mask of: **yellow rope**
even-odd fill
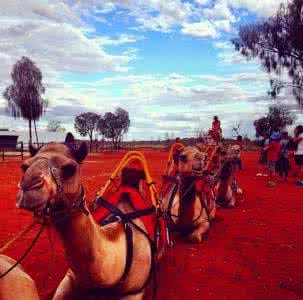
[[[168,171],[171,161],[172,163],[174,153],[176,149],[180,149],[182,150],[186,147],[181,143],[176,143],[172,145],[170,149],[168,159],[166,168],[164,174],[167,175],[168,175]]]
[[[114,180],[125,166],[127,166],[130,162],[135,161],[137,160],[142,166],[146,177],[146,181],[148,186],[151,197],[152,203],[155,207],[158,207],[158,196],[157,191],[153,183],[152,177],[151,177],[146,160],[144,156],[141,152],[137,151],[128,151],[122,159],[114,170],[109,179],[102,188],[98,191],[97,195],[102,196],[107,190],[110,186]]]

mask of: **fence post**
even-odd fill
[[[24,150],[23,145],[23,140],[21,143],[21,153],[22,161],[24,159],[24,155],[23,154]]]

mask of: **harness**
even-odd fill
[[[192,222],[192,224],[195,224],[198,219],[202,216],[203,210],[204,208],[208,220],[211,224],[211,222],[208,211],[207,205],[201,195],[202,194],[202,190],[196,189],[196,186],[198,182],[204,179],[205,180],[203,177],[194,176],[192,179],[192,182],[186,191],[182,195],[179,202],[183,202],[182,201],[189,191],[193,188],[195,188],[195,194],[199,197],[201,205],[200,213],[199,214]],[[169,180],[175,183],[171,196],[168,203],[168,207],[165,216],[168,220],[168,224],[173,224],[174,227],[176,224],[172,217],[178,218],[180,217],[171,213],[172,209],[175,204],[173,202],[181,183],[181,178],[177,175],[176,177],[166,178],[166,180]],[[177,231],[175,230],[171,229],[173,230],[171,231]]]
[[[154,274],[153,287],[153,297],[155,300],[156,294],[156,257],[159,247],[161,224],[160,219],[162,217],[160,208],[161,204],[159,199],[153,182],[149,172],[145,158],[142,153],[135,151],[129,151],[122,159],[108,180],[97,194],[96,198],[91,205],[90,210],[92,212],[101,207],[105,209],[109,212],[109,215],[100,220],[99,225],[104,226],[114,223],[122,223],[124,228],[126,239],[126,262],[123,274],[115,286],[106,290],[110,290],[112,295],[123,296],[138,294],[144,290]],[[152,206],[145,209],[138,209],[127,214],[117,207],[118,203],[114,205],[107,200],[108,191],[114,189],[117,193],[117,187],[115,184],[115,179],[124,167],[133,161],[138,161],[141,165],[145,174],[147,186],[149,190]],[[142,234],[148,241],[150,246],[151,262],[149,273],[143,285],[140,288],[130,291],[119,293],[129,273],[132,264],[133,256],[133,234],[134,230]],[[155,240],[152,240],[148,233],[135,223],[134,220],[138,218],[147,216],[149,215],[154,215],[155,224],[154,229],[154,234]],[[122,200],[123,192],[119,196],[119,200]]]
[[[150,208],[144,210],[140,210],[129,213],[124,213],[118,208],[112,205],[99,195],[92,204],[91,209],[92,210],[98,207],[103,207],[111,213],[110,217],[103,220],[100,224],[100,226],[105,226],[111,223],[120,222],[124,225],[127,249],[126,256],[126,262],[123,274],[116,285],[110,288],[102,289],[103,288],[91,289],[94,290],[103,290],[110,291],[111,294],[116,294],[120,296],[125,296],[140,293],[148,284],[155,268],[155,263],[157,248],[155,243],[143,229],[133,222],[134,219],[152,214],[156,212],[156,208],[153,206]],[[43,178],[45,188],[48,190],[50,196],[46,206],[41,210],[35,212],[35,216],[43,220],[40,230],[29,247],[18,261],[4,273],[0,275],[0,280],[11,271],[25,258],[39,238],[49,218],[53,218],[53,222],[58,222],[70,217],[83,213],[87,216],[91,213],[86,207],[86,197],[84,189],[82,185],[80,194],[68,209],[64,208],[64,203],[67,199],[65,194],[63,186],[55,168],[51,164],[47,157],[40,157],[36,160],[43,160],[47,165],[53,179],[54,179],[57,189],[55,194],[52,192],[48,182]],[[133,230],[136,230],[145,236],[149,242],[151,254],[151,264],[149,273],[142,287],[131,291],[121,293],[117,292],[129,274],[133,259]],[[51,205],[51,200],[55,200],[55,205]],[[149,186],[152,186],[152,182]]]
[[[151,239],[147,233],[139,226],[132,221],[135,219],[155,213],[155,207],[151,207],[143,210],[137,210],[133,212],[127,213],[122,212],[119,208],[113,205],[103,198],[103,197],[99,196],[93,201],[92,208],[95,209],[98,207],[102,207],[109,211],[110,215],[104,219],[100,221],[99,225],[102,226],[118,222],[122,224],[124,228],[126,237],[126,262],[123,274],[122,275],[118,282],[114,287],[108,288],[105,290],[110,290],[112,294],[116,294],[120,296],[124,296],[137,294],[141,292],[145,289],[149,282],[155,268],[155,263],[157,250],[155,242]],[[133,230],[136,230],[145,236],[149,242],[151,254],[151,263],[149,273],[144,283],[140,288],[131,291],[120,293],[116,291],[121,287],[125,281],[129,273],[132,264],[133,256]]]
[[[60,179],[55,168],[51,164],[47,157],[40,157],[37,159],[45,161],[54,180],[57,187],[57,191],[54,195],[51,190],[48,182],[43,178],[45,188],[47,189],[50,195],[46,207],[39,211],[35,212],[35,216],[45,219],[48,217],[57,217],[61,215],[63,216],[67,214],[66,218],[67,217],[83,212],[87,217],[89,215],[89,211],[87,209],[85,205],[86,201],[86,196],[85,191],[83,185],[81,185],[81,189],[80,196],[75,199],[70,208],[66,209],[61,209],[67,201],[67,197],[64,193],[64,189]],[[52,198],[54,200],[56,205],[52,206],[51,202]]]
[[[201,216],[203,212],[203,209],[205,209],[206,215],[209,222],[211,225],[211,220],[208,211],[207,205],[205,202],[206,198],[202,197],[202,189],[196,189],[198,183],[202,183],[203,180],[205,184],[212,185],[213,180],[211,180],[210,176],[211,174],[208,170],[211,162],[213,158],[217,151],[218,147],[216,146],[213,147],[208,145],[204,149],[197,147],[199,151],[207,155],[207,159],[204,168],[198,167],[197,169],[193,168],[192,173],[192,182],[188,189],[183,194],[180,199],[179,204],[189,191],[194,187],[199,197],[201,205],[201,209],[199,215],[192,222],[193,225]],[[171,176],[168,176],[166,172],[163,178],[164,182],[170,181],[174,186],[169,200],[167,209],[164,213],[167,224],[170,224],[170,231],[177,231],[173,228],[177,224],[174,222],[173,217],[180,218],[171,212],[174,205],[174,199],[180,187],[182,179],[177,172]],[[177,144],[179,146],[177,147],[173,145],[169,154],[169,158],[168,163],[170,163],[171,159],[174,150],[184,149],[184,146],[182,147]],[[213,191],[211,191],[212,193],[211,197],[215,197]],[[179,152],[178,154],[178,160],[179,158]],[[201,167],[201,161],[200,164]]]

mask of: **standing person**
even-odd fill
[[[268,174],[266,174],[267,161],[268,161],[266,148],[269,144],[269,136],[270,135],[266,134],[262,142],[262,146],[260,150],[259,161],[258,160],[260,167],[260,172],[255,175],[257,176],[268,176]]]
[[[296,151],[294,152],[295,158],[296,170],[296,174],[298,178],[298,180],[295,184],[298,186],[303,186],[303,161],[303,126],[301,125],[300,125],[296,127],[294,131],[294,137],[293,141],[296,145]]]
[[[237,138],[236,145],[240,146],[239,147],[238,162],[238,164],[239,170],[243,170],[242,158],[241,155],[243,148],[243,139],[241,135],[238,135]]]
[[[215,141],[220,142],[221,138],[222,138],[222,134],[221,123],[218,117],[219,116],[214,116],[212,124],[212,133],[214,137]]]
[[[276,165],[280,155],[280,151],[281,147],[280,142],[280,134],[277,132],[273,132],[270,137],[270,143],[266,146],[264,150],[267,151],[267,159],[268,159],[267,163],[269,175],[268,182],[268,186],[270,187],[274,187],[276,186],[275,177],[275,173]]]
[[[289,161],[288,158],[288,151],[289,147],[290,139],[288,135],[288,132],[283,132],[282,135],[280,142],[281,147],[280,152],[280,156],[279,160],[277,164],[280,177],[286,182],[287,182],[288,174],[290,167]]]

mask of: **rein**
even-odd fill
[[[46,207],[41,210],[34,213],[34,216],[38,218],[26,227],[14,237],[6,243],[0,248],[0,253],[2,253],[7,249],[14,243],[21,238],[26,234],[38,223],[38,219],[42,219],[41,226],[39,230],[30,245],[16,262],[6,271],[0,275],[0,279],[4,277],[14,269],[22,262],[32,249],[40,237],[43,231],[48,224],[47,219],[51,217],[56,217],[62,215],[61,219],[56,219],[55,223],[56,222],[61,221],[66,218],[73,216],[77,213],[82,212],[86,215],[90,214],[89,213],[85,206],[85,200],[86,198],[83,186],[81,186],[81,194],[73,204],[71,208],[63,210],[59,210],[55,207],[51,207],[50,199],[56,199],[58,201],[64,201],[65,199],[64,191],[63,186],[57,173],[54,167],[49,162],[48,158],[44,157],[40,157],[39,159],[44,160],[47,164],[51,174],[57,186],[57,193],[53,197],[48,200]],[[45,188],[47,189],[50,195],[52,195],[52,193],[48,183],[45,179],[43,179]],[[70,214],[66,215],[67,211]]]
[[[40,228],[35,237],[28,248],[26,250],[22,255],[16,262],[16,263],[11,266],[8,270],[1,274],[0,275],[0,279],[2,279],[4,277],[14,269],[22,262],[32,249],[38,240],[42,233],[46,225],[45,223],[42,223]]]
[[[169,222],[175,224],[171,217],[180,218],[180,216],[173,215],[171,212],[172,208],[181,203],[183,199],[189,192],[197,181],[201,178],[210,175],[208,170],[213,159],[218,149],[218,145],[214,147],[208,146],[203,151],[198,147],[197,147],[200,152],[208,156],[206,164],[201,170],[197,169],[192,169],[192,174],[195,176],[193,181],[186,191],[183,194],[179,201],[173,204],[173,201],[178,190],[178,187],[180,183],[180,179],[178,179],[178,175],[172,176],[168,176],[166,173],[163,177],[163,180],[170,181],[176,184],[173,190],[170,198],[168,204],[168,208],[166,212],[163,213],[165,217]],[[202,196],[200,194],[199,196],[201,204],[201,209],[198,217],[193,220],[193,224],[200,218],[203,212],[204,208],[209,222],[210,222],[210,218],[207,210],[207,206]],[[207,184],[210,184],[210,180],[207,180]],[[203,191],[195,191],[200,193]],[[211,151],[209,154],[209,149]]]

